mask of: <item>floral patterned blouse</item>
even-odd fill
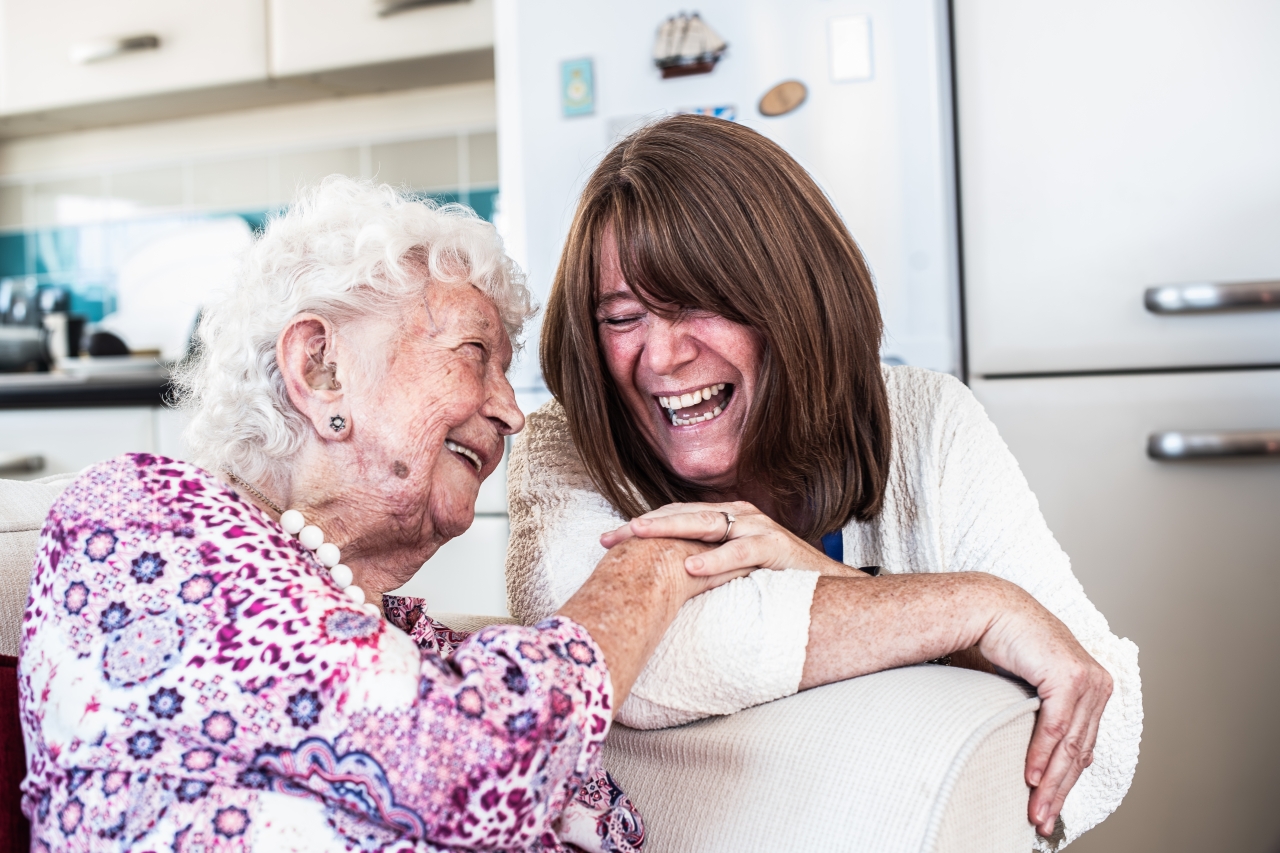
[[[599,751],[611,720],[611,686],[601,652],[581,625],[554,617],[534,627],[494,626],[467,637],[430,620],[420,600],[386,597],[387,621],[350,604],[309,551],[260,511],[200,468],[155,456],[129,455],[90,468],[55,501],[39,541],[22,643],[18,688],[29,762],[22,807],[32,822],[33,851],[341,851],[563,850],[628,851],[641,848],[645,832],[630,802],[599,767]]]

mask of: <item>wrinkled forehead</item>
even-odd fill
[[[495,302],[475,285],[469,282],[437,282],[428,287],[423,301],[425,313],[425,332],[429,337],[461,341],[472,338],[481,340],[503,359],[504,367],[509,365],[512,354],[511,342]]]

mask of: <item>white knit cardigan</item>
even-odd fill
[[[1136,768],[1143,716],[1136,645],[1114,635],[1071,571],[1069,561],[1048,528],[1017,463],[970,390],[951,376],[909,367],[885,367],[894,447],[882,512],[872,523],[852,522],[843,529],[844,562],[853,566],[880,565],[885,573],[984,571],[1018,584],[1061,619],[1113,678],[1116,687],[1101,719],[1094,760],[1066,799],[1062,815],[1066,844],[1113,812],[1127,791]],[[736,711],[797,692],[804,663],[816,572],[760,570],[691,600],[682,609],[617,714],[620,721],[635,728],[659,728]],[[553,613],[581,586],[604,554],[598,536],[622,524],[622,518],[594,488],[569,437],[563,409],[553,400],[531,415],[513,453],[508,474],[511,532],[507,563],[508,602],[512,616],[531,624]]]

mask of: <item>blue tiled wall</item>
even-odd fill
[[[57,286],[70,292],[70,311],[96,321],[115,310],[115,280],[120,267],[130,255],[145,243],[197,221],[214,217],[238,216],[259,232],[272,211],[259,210],[221,214],[182,213],[108,223],[40,228],[0,233],[0,277],[34,277],[38,286]],[[423,194],[443,202],[461,202],[470,206],[483,218],[492,220],[497,188],[486,188],[459,193],[439,193]]]

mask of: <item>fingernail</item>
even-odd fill
[[[1043,771],[1039,769],[1033,769],[1030,775],[1030,783],[1031,787],[1038,787],[1043,775]]]
[[[686,563],[686,571],[694,571],[702,569],[705,561],[700,557],[695,556],[687,558]]]
[[[632,525],[642,526],[640,527],[646,526],[650,524],[650,520],[643,518],[638,518],[632,521]]]

